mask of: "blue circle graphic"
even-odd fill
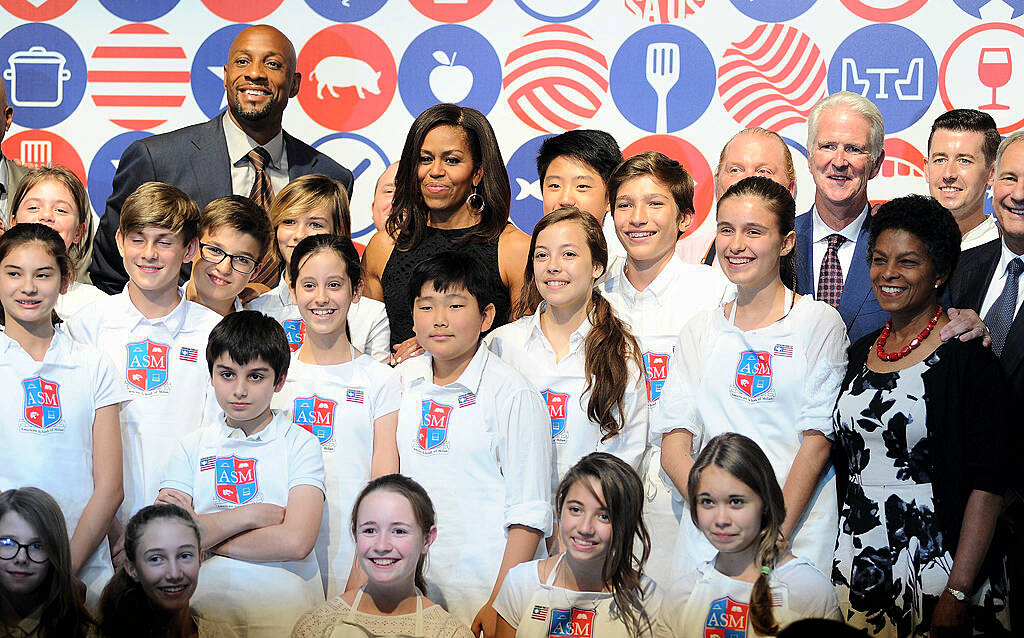
[[[349,162],[346,164],[352,171],[354,179],[353,191],[361,194],[368,193],[371,201],[373,197],[375,180],[391,163],[383,149],[370,139],[358,134],[349,132],[338,132],[323,137],[315,141],[312,145],[315,149],[334,140],[350,140],[368,148],[369,152],[362,155],[349,153],[345,155]],[[360,229],[353,228],[352,237],[358,238],[376,230],[372,222],[367,226]],[[377,170],[368,170],[379,160]]]
[[[100,0],[101,4],[109,11],[122,19],[133,22],[145,22],[153,20],[166,14],[178,4],[179,0],[147,0],[143,3],[136,0]]]
[[[106,208],[106,202],[112,191],[112,181],[116,171],[117,163],[126,148],[135,141],[153,135],[145,131],[130,131],[116,136],[104,143],[96,153],[89,167],[87,176],[89,197],[93,208],[99,216],[104,216]]]
[[[981,8],[993,2],[1000,2],[1008,6],[1012,12],[1008,19],[1014,19],[1024,14],[1024,0],[953,0],[954,4],[967,13],[977,18],[982,19]]]
[[[500,93],[502,74],[499,58],[487,39],[472,29],[459,25],[440,25],[423,32],[408,46],[399,65],[398,76],[399,91],[404,105],[413,116],[418,116],[423,110],[440,102],[449,102],[474,108],[486,114],[492,109]]]
[[[535,225],[541,218],[544,212],[539,177],[537,173],[536,159],[543,142],[553,136],[549,134],[536,137],[526,142],[516,150],[508,160],[507,167],[512,196],[510,218],[517,227],[525,233],[531,234]]]
[[[307,5],[320,16],[336,22],[350,23],[365,19],[375,13],[385,4],[387,0],[331,0],[305,0]]]
[[[837,48],[828,67],[828,92],[849,91],[863,95],[876,105],[882,113],[887,135],[908,128],[925,114],[933,101],[938,80],[935,60],[930,48],[918,35],[904,27],[892,24],[873,24],[853,32]]]
[[[200,46],[194,56],[190,74],[192,91],[197,104],[206,116],[211,118],[226,109],[226,97],[223,76],[223,68],[226,63],[231,44],[237,35],[251,25],[247,24],[231,24],[212,33]]]
[[[686,29],[672,25],[655,25],[641,29],[628,38],[615,54],[610,71],[611,95],[620,113],[637,128],[654,133],[668,133],[678,131],[695,122],[706,110],[714,96],[716,83],[716,69],[712,55],[700,38]]]
[[[784,22],[805,13],[817,0],[761,0],[754,2],[747,0],[729,0],[741,12],[751,18],[762,22],[775,23]]]
[[[549,0],[515,0],[516,4],[526,13],[536,19],[553,23],[563,23],[571,21],[583,16],[595,7],[599,0],[577,0],[572,3],[564,2],[554,3]],[[551,7],[557,6],[562,10],[556,12]],[[570,7],[566,8],[567,3]]]
[[[14,109],[14,123],[27,128],[46,128],[65,120],[79,105],[84,95],[87,82],[87,69],[84,56],[73,38],[59,28],[43,23],[27,23],[8,31],[0,40],[0,65],[9,103]]]

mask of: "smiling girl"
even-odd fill
[[[293,638],[366,638],[370,636],[418,636],[422,638],[471,638],[469,630],[441,607],[426,599],[421,593],[426,587],[423,572],[428,550],[436,538],[435,513],[430,498],[418,482],[398,474],[389,474],[370,481],[357,496],[351,514],[351,533],[355,540],[357,562],[367,577],[366,585],[350,589],[299,620],[292,634]]]
[[[361,295],[361,267],[356,249],[347,237],[320,234],[305,238],[293,250],[287,276],[295,303],[306,326],[305,342],[293,357],[283,390],[275,396],[272,406],[290,414],[292,423],[317,435],[324,458],[327,493],[324,520],[315,550],[328,597],[345,590],[353,562],[352,537],[344,530],[356,495],[370,478],[398,471],[396,433],[402,386],[393,370],[358,350],[348,339],[349,308]]]
[[[740,434],[726,433],[712,439],[698,457],[689,474],[687,499],[692,503],[691,520],[718,552],[714,558],[702,564],[673,588],[672,597],[683,600],[671,622],[675,638],[702,638],[726,627],[745,630],[743,635],[760,636],[776,635],[785,625],[802,618],[839,618],[838,599],[827,578],[805,559],[795,557],[776,543],[786,514],[782,492],[772,467],[764,453],[752,440]]]
[[[510,570],[494,603],[498,615],[498,638],[547,638],[553,635],[628,637],[663,635],[661,590],[642,573],[650,548],[650,540],[642,518],[643,490],[640,478],[630,466],[610,454],[596,451],[584,457],[569,470],[559,484],[556,498],[562,553],[543,559],[519,564]]]
[[[828,463],[832,432],[831,413],[846,366],[847,331],[838,312],[826,303],[794,295],[794,200],[786,188],[766,178],[757,176],[743,179],[728,189],[718,202],[716,248],[720,265],[737,288],[737,300],[695,316],[685,325],[677,341],[673,367],[652,417],[652,430],[661,435],[662,465],[682,495],[687,493],[692,454],[718,433],[733,431],[748,435],[765,451],[783,488],[787,515],[779,529],[798,555],[806,558],[823,571],[830,571],[837,528],[837,508],[833,474]],[[712,557],[714,548],[686,522],[677,540],[677,577]]]
[[[490,349],[531,379],[548,405],[556,470],[552,484],[587,453],[600,450],[614,454],[636,468],[643,454],[647,437],[647,402],[639,350],[632,335],[594,285],[607,266],[608,254],[600,223],[592,215],[569,206],[545,215],[534,229],[523,291],[516,312],[521,318],[498,329],[488,336]]]
[[[90,605],[94,603],[112,571],[104,536],[123,497],[119,405],[128,398],[118,383],[114,365],[98,349],[73,341],[63,330],[55,327],[54,305],[71,280],[72,266],[59,233],[41,224],[21,223],[0,236],[0,320],[0,382],[9,391],[0,405],[0,491],[32,484],[50,492],[64,511],[70,536],[72,573],[88,584]]]

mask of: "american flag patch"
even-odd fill
[[[476,401],[475,393],[467,393],[458,397],[458,403],[460,408],[475,405]]]
[[[200,471],[211,470],[215,468],[216,462],[216,456],[208,456],[200,459],[199,467]]]
[[[360,404],[364,403],[364,395],[363,391],[359,390],[352,390],[350,389],[346,391],[346,401]]]
[[[197,362],[198,354],[198,350],[194,348],[181,347],[179,357],[181,360],[189,362]]]
[[[531,615],[531,619],[536,620],[543,621],[547,621],[548,611],[548,607],[539,605],[535,605],[532,610]]]
[[[793,357],[793,347],[789,345],[776,344],[773,349],[773,354],[783,357]]]

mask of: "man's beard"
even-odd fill
[[[273,103],[269,101],[262,107],[258,109],[246,111],[240,101],[236,101],[232,107],[232,111],[236,117],[247,121],[256,122],[266,118],[270,115],[273,108]]]

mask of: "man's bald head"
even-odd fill
[[[0,81],[0,143],[2,143],[6,133],[12,123],[13,117],[13,109],[9,104],[7,99],[5,82]]]

